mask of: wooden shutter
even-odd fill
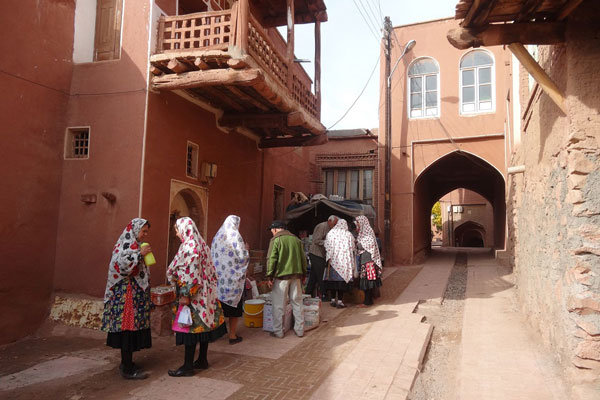
[[[122,0],[97,0],[95,39],[95,44],[94,61],[98,61],[116,59],[120,57],[121,22],[122,18]]]

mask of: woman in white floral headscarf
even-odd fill
[[[174,306],[173,311],[175,316],[172,327],[176,334],[176,345],[185,345],[185,353],[184,364],[176,370],[169,370],[168,375],[176,377],[193,375],[194,368],[205,369],[209,367],[207,359],[208,344],[224,335],[227,331],[223,314],[217,295],[217,277],[208,246],[200,235],[193,220],[187,216],[176,220],[176,234],[182,242],[176,255],[167,269],[167,278],[170,283],[176,285],[178,302]],[[183,326],[178,323],[178,316],[182,306],[189,306],[193,323],[189,326]],[[200,342],[200,352],[198,358],[194,363],[195,347]]]
[[[249,258],[247,247],[239,231],[240,217],[233,215],[229,215],[225,220],[223,224],[213,239],[211,247],[211,254],[213,262],[215,266],[218,278],[218,297],[221,303],[225,317],[229,317],[229,343],[234,344],[242,341],[242,337],[236,335],[236,331],[238,318],[242,316],[243,311],[242,306],[242,296],[244,289]]]
[[[334,227],[327,233],[324,245],[326,252],[326,260],[329,262],[324,275],[325,288],[336,293],[331,295],[331,306],[341,308],[345,307],[341,299],[343,292],[351,288],[350,281],[351,283],[356,262],[355,250],[355,240],[352,234],[348,229],[348,225],[346,220],[340,218]]]
[[[149,272],[142,256],[152,251],[149,245],[141,249],[140,245],[148,234],[150,224],[146,219],[135,218],[125,228],[114,246],[108,270],[108,277],[104,297],[104,310],[102,320],[102,330],[107,332],[107,346],[121,349],[121,358],[120,373],[124,379],[143,379],[148,376],[134,365],[132,359],[133,352],[151,347],[150,316],[150,299]]]
[[[381,259],[375,235],[366,216],[362,215],[356,218],[356,225],[358,230],[357,245],[360,259],[359,284],[360,289],[365,292],[365,299],[362,306],[368,306],[373,304],[373,289],[382,285],[381,279],[382,269]]]

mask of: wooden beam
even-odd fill
[[[237,69],[242,69],[248,66],[246,62],[242,59],[236,59],[232,58],[232,59],[227,60],[227,64],[230,68]]]
[[[259,148],[287,147],[310,146],[319,145],[323,144],[327,142],[327,135],[323,134],[316,136],[309,136],[286,138],[262,138],[259,144]]]
[[[561,21],[565,19],[571,12],[581,4],[583,0],[570,0],[564,5],[562,9],[559,13],[557,19],[557,21]]]
[[[239,11],[237,21],[237,25],[236,29],[238,32],[238,38],[237,42],[243,54],[248,54],[248,49],[249,31],[248,25],[250,21],[250,15],[249,0],[239,0]]]
[[[189,71],[190,69],[186,64],[180,61],[175,58],[173,58],[168,62],[167,67],[169,69],[178,74]]]
[[[314,78],[315,80],[314,85],[315,95],[317,99],[317,108],[319,118],[321,113],[321,40],[320,21],[315,22],[315,63]]]
[[[286,129],[289,127],[301,127],[305,122],[303,115],[299,112],[293,112],[289,113],[270,113],[264,114],[248,113],[224,114],[219,123],[224,126],[242,126],[250,128],[266,128],[271,129],[276,128],[281,130],[285,130],[286,134],[295,135],[299,134],[295,131]]]
[[[302,24],[318,22],[325,22],[329,19],[326,11],[321,11],[314,13],[295,13],[295,24]],[[283,26],[287,24],[287,18],[284,14],[280,16],[270,17],[266,17],[262,19],[263,27],[267,28],[274,27]]]
[[[242,100],[252,104],[255,107],[263,111],[267,111],[271,108],[260,101],[259,100],[252,97],[244,92],[240,89],[235,86],[228,85],[230,86],[226,86],[227,89]]]
[[[508,46],[510,50],[540,86],[543,90],[553,101],[566,116],[567,114],[567,110],[565,102],[565,97],[561,90],[556,85],[525,48],[522,43],[513,43]]]
[[[209,64],[208,64],[200,57],[196,57],[196,58],[194,61],[194,65],[200,69],[201,70],[208,70],[211,68]]]
[[[521,6],[518,17],[515,20],[515,22],[526,22],[531,20],[537,10],[545,0],[525,0],[524,4]]]
[[[211,87],[203,87],[199,89],[207,94],[203,97],[214,99],[219,103],[226,106],[218,107],[224,109],[228,108],[235,110],[239,112],[244,112],[245,108],[227,95],[227,94],[220,92],[217,88]]]
[[[287,115],[283,113],[267,114],[259,114],[243,113],[231,114],[225,113],[219,121],[219,125],[232,127],[241,126],[249,128],[278,128],[280,129],[286,126],[287,120]]]
[[[195,88],[224,85],[236,85],[249,86],[258,84],[264,81],[264,75],[260,69],[235,70],[231,69],[214,69],[205,71],[195,71],[179,74],[166,74],[152,79],[152,85],[153,89],[164,90],[169,90]]]
[[[162,70],[155,66],[151,66],[150,71],[153,75],[160,75],[164,72]]]
[[[294,60],[294,36],[295,14],[295,4],[294,0],[287,0],[286,13],[287,11],[287,53],[286,57],[288,66],[287,83],[288,89],[293,92],[293,80],[294,74],[293,72],[296,66]]]
[[[460,26],[465,27],[473,27],[480,26],[484,24],[491,10],[494,6],[497,0],[490,0],[486,1],[478,0],[474,0],[467,14],[463,20],[460,24]]]
[[[489,46],[508,44],[516,42],[526,44],[553,44],[565,42],[565,24],[560,22],[550,23],[538,23],[532,22],[530,23],[496,24],[486,26],[483,30],[472,28],[459,28],[450,30],[447,35],[448,41],[455,47],[459,49],[467,49],[472,47]]]

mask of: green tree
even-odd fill
[[[441,206],[439,201],[433,205],[431,212],[432,218],[432,222],[438,231],[442,229],[442,225]]]

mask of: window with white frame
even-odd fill
[[[409,105],[409,118],[435,117],[439,116],[439,68],[437,62],[430,58],[422,58],[413,62],[409,69],[408,75],[409,79],[409,83],[408,87],[410,100]]]
[[[489,53],[483,50],[476,50],[468,53],[462,58],[460,63],[461,107],[461,112],[465,114],[472,113],[489,112],[494,110],[494,83],[493,70],[494,64],[493,59]]]

